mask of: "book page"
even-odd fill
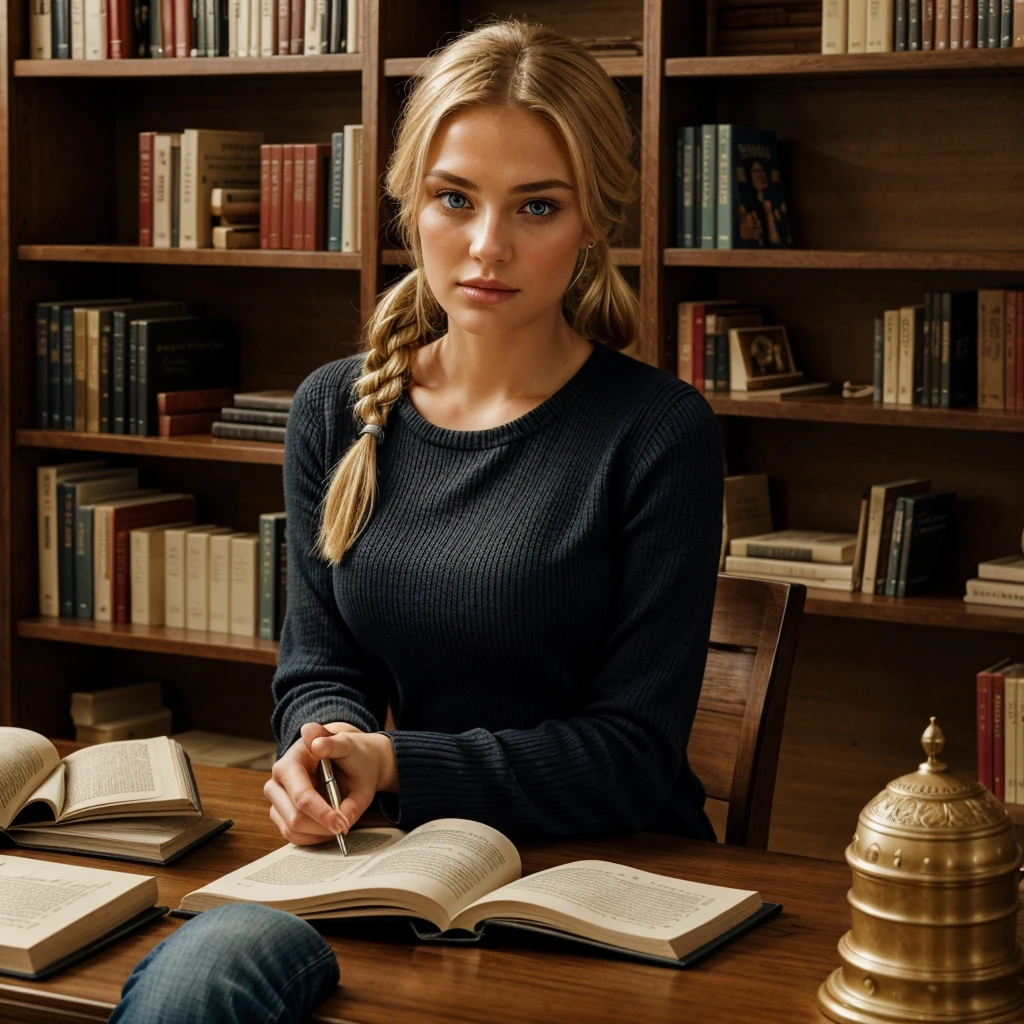
[[[739,910],[740,920],[761,905],[758,893],[682,880],[603,861],[578,861],[529,875],[479,899],[452,923],[454,927],[474,927],[480,921],[492,917],[519,918],[564,928],[569,921],[580,934],[606,941],[612,933],[665,941],[690,932]]]
[[[66,767],[65,799],[62,817],[78,814],[91,808],[114,807],[121,804],[137,805],[160,800],[188,796],[182,790],[167,737],[155,737],[150,739],[125,741],[99,744],[76,751],[63,759]]]
[[[0,727],[0,828],[7,828],[21,807],[32,799],[45,799],[53,795],[48,790],[44,796],[35,796],[36,792],[57,769],[60,764],[59,754],[52,744],[41,735],[32,731],[13,727]],[[55,815],[59,813],[60,802],[53,809]]]

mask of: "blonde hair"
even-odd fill
[[[541,26],[512,20],[489,24],[461,36],[427,59],[403,110],[385,180],[386,191],[398,206],[396,225],[412,259],[413,270],[382,295],[364,330],[366,355],[363,372],[353,386],[355,416],[362,424],[384,428],[391,408],[400,397],[411,374],[415,351],[445,333],[447,316],[427,285],[416,224],[420,191],[429,146],[443,121],[465,108],[481,106],[517,106],[543,116],[558,133],[568,149],[584,224],[596,240],[582,273],[563,299],[563,315],[577,333],[619,349],[633,341],[638,314],[637,296],[611,261],[610,242],[636,192],[637,174],[631,162],[633,136],[618,90],[597,61],[575,42]],[[377,496],[377,437],[365,432],[356,438],[337,465],[324,501],[318,551],[333,565],[339,562],[372,518]]]

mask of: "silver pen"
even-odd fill
[[[337,782],[334,776],[332,762],[328,759],[321,759],[320,764],[328,800],[335,811],[340,811],[340,795]],[[337,833],[336,838],[343,855],[347,856],[347,850],[342,833]]]

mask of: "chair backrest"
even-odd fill
[[[704,785],[709,798],[728,802],[725,843],[766,849],[782,729],[806,590],[802,584],[788,584],[719,574],[711,627],[707,665],[687,752],[689,763]]]

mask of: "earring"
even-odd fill
[[[595,242],[591,241],[585,251],[584,249],[584,259],[582,264],[567,288],[566,292],[572,289],[582,273],[586,265],[587,259],[589,252],[594,246]]]

